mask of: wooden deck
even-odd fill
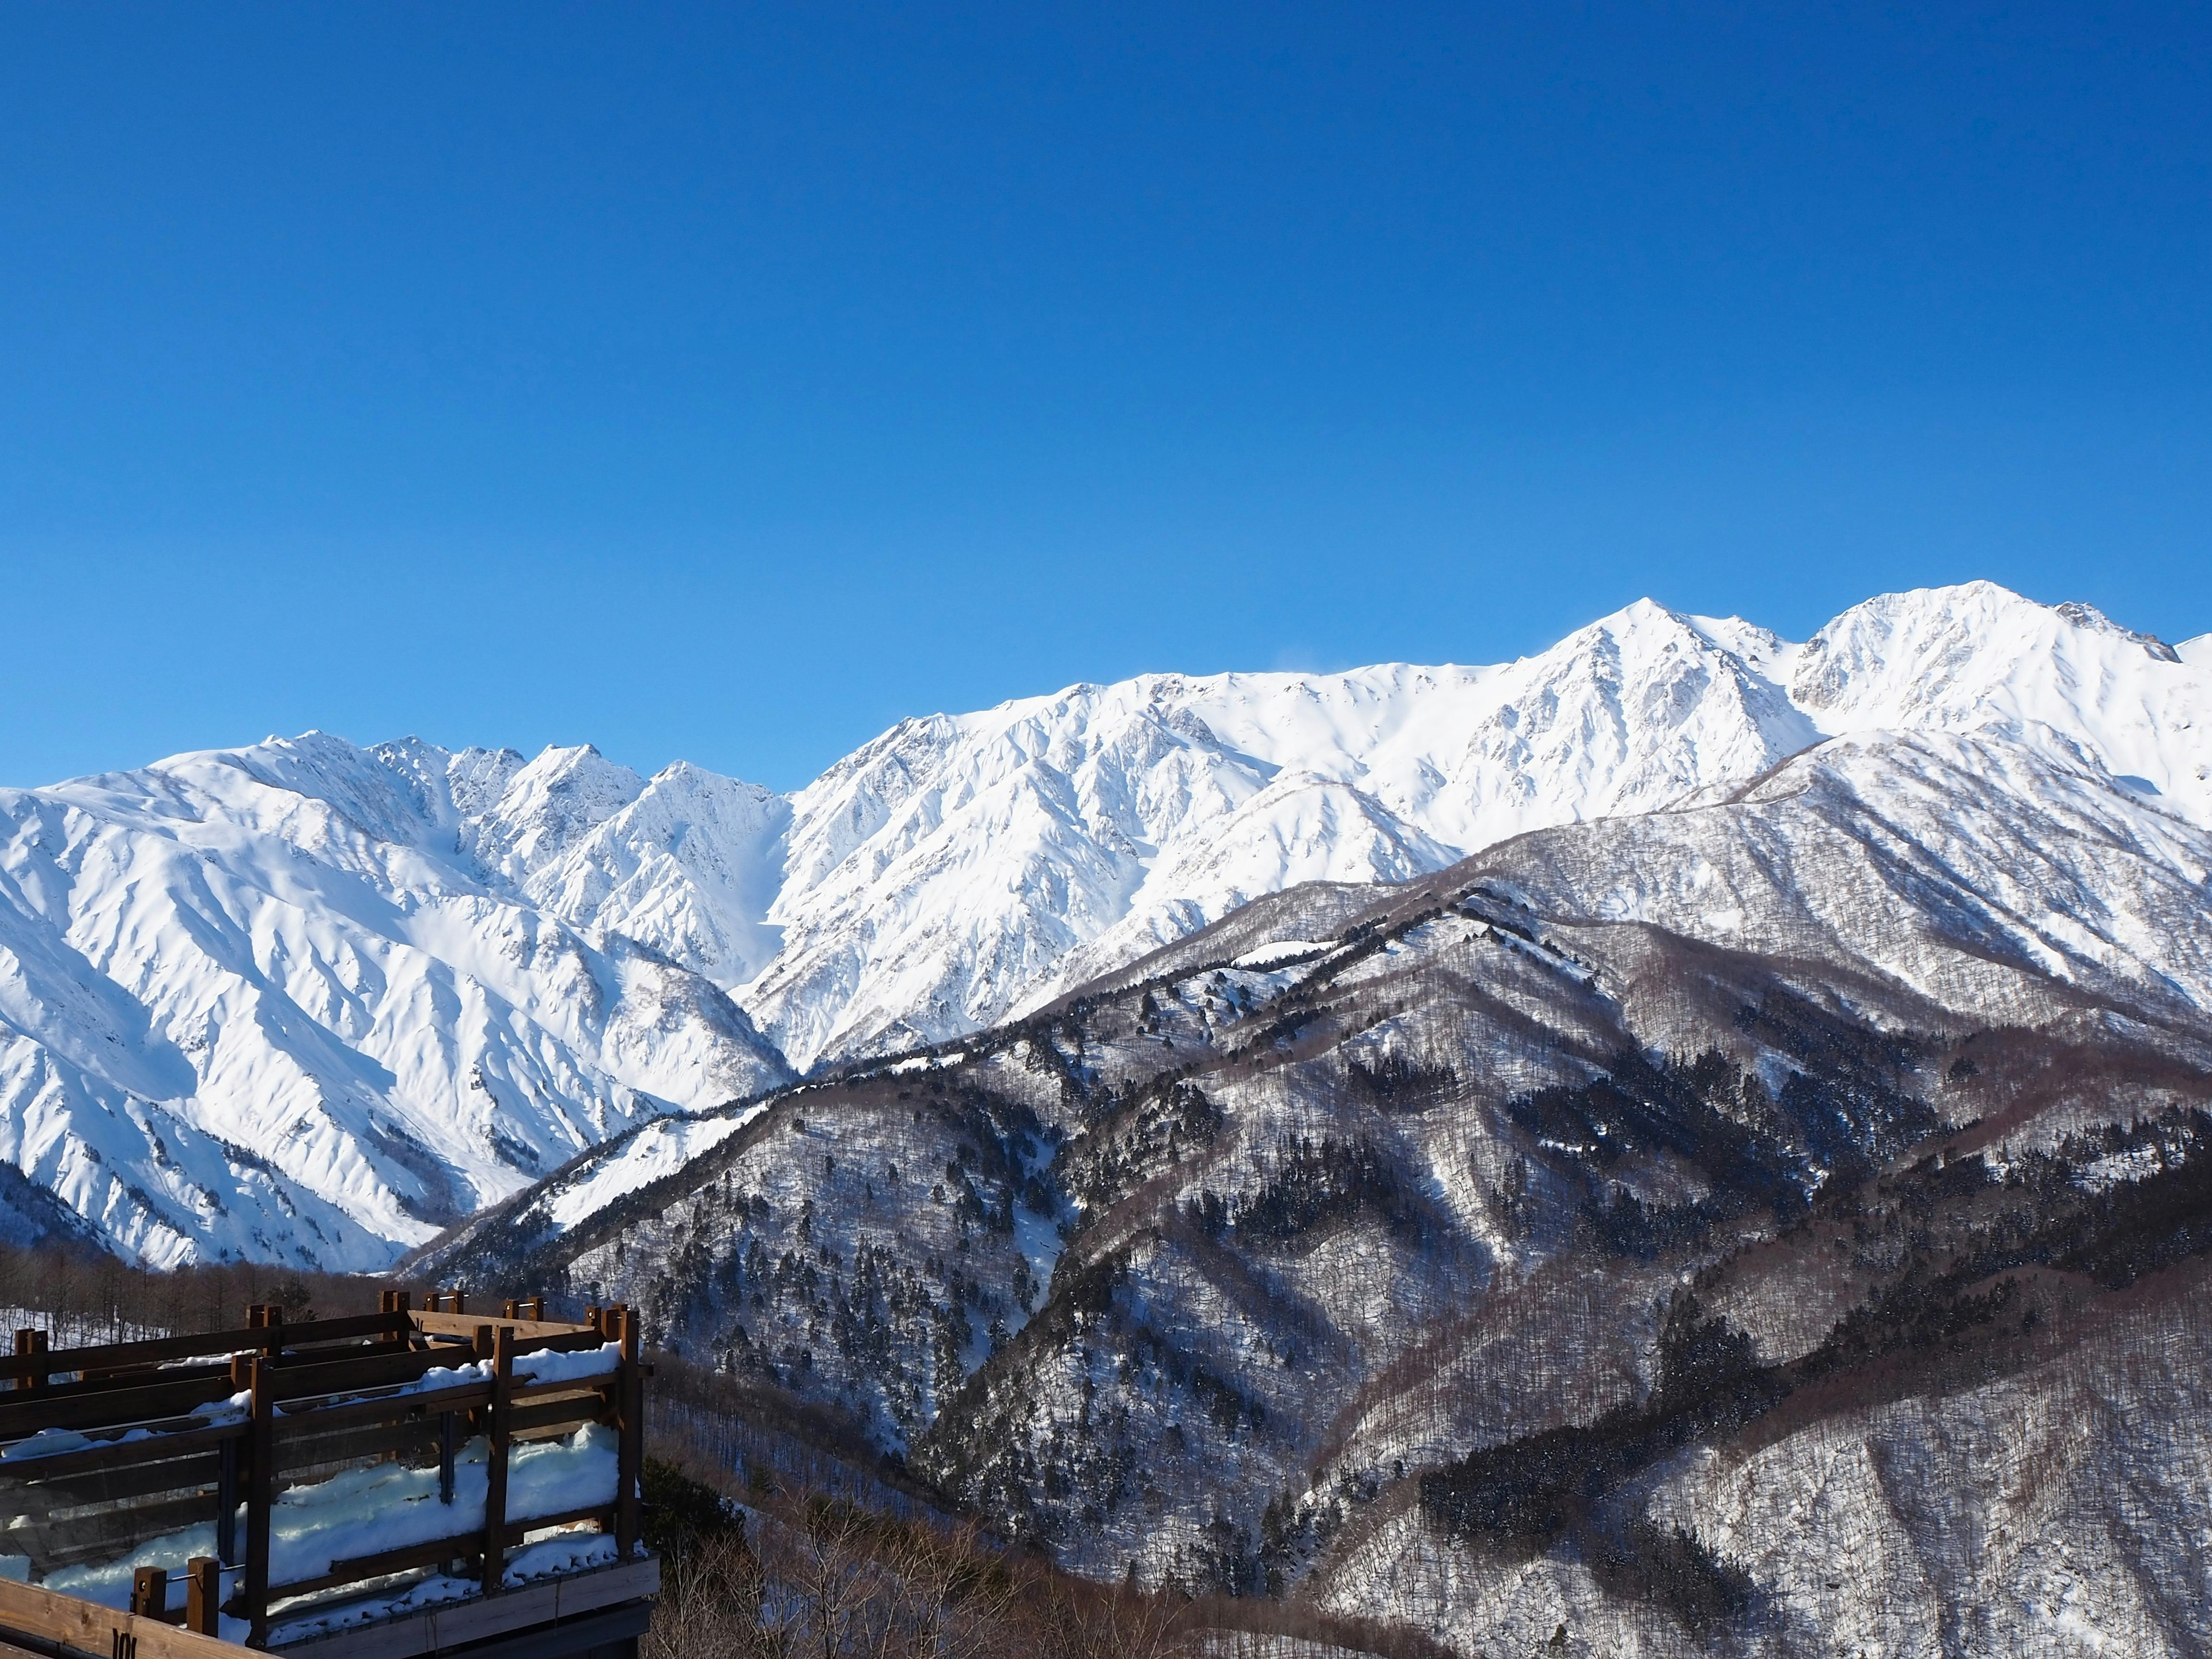
[[[287,1324],[279,1309],[256,1306],[243,1329],[70,1350],[49,1350],[43,1332],[20,1331],[0,1376],[0,1553],[27,1563],[30,1583],[0,1577],[0,1646],[93,1659],[178,1659],[270,1648],[331,1659],[410,1659],[529,1634],[530,1659],[587,1652],[604,1659],[631,1652],[657,1582],[658,1564],[639,1548],[644,1380],[635,1316],[618,1306],[576,1324],[544,1319],[542,1303],[505,1304],[498,1314],[470,1310],[459,1293],[433,1292],[424,1310],[389,1291],[378,1315]],[[534,1495],[509,1504],[511,1472],[534,1482]]]

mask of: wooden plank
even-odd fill
[[[249,1432],[246,1423],[209,1424],[196,1419],[180,1419],[171,1427],[149,1438],[108,1440],[74,1450],[0,1461],[0,1468],[21,1482],[42,1481],[66,1474],[124,1466],[213,1447],[228,1440],[241,1439]]]
[[[604,1401],[611,1400],[619,1385],[618,1368],[584,1378],[559,1380],[543,1382],[518,1382],[516,1391],[517,1400],[537,1400],[581,1395],[587,1393],[599,1396]]]
[[[144,1387],[151,1384],[222,1379],[228,1376],[228,1362],[210,1362],[203,1365],[188,1366],[147,1367],[100,1373],[89,1377],[65,1382],[50,1381],[40,1398],[47,1401]]]
[[[241,1659],[239,1647],[215,1638],[27,1584],[0,1577],[0,1625],[24,1636],[63,1645],[92,1656],[108,1656],[122,1650],[134,1651],[137,1659]],[[118,1637],[129,1638],[128,1650]]]
[[[600,1522],[604,1527],[611,1528],[615,1512],[611,1505],[598,1504],[541,1516],[527,1516],[509,1521],[506,1532],[507,1540],[513,1545],[522,1544],[529,1532],[585,1522]]]
[[[52,1373],[106,1370],[204,1356],[219,1356],[268,1347],[273,1339],[286,1347],[360,1337],[404,1333],[408,1328],[404,1314],[380,1313],[278,1326],[150,1339],[82,1348],[51,1351],[43,1356],[46,1371]],[[37,1369],[33,1357],[0,1355],[0,1380],[25,1377]]]
[[[161,1492],[213,1485],[217,1476],[218,1457],[211,1449],[179,1457],[161,1455],[161,1439],[129,1443],[147,1455],[147,1462],[36,1480],[11,1480],[0,1486],[0,1513],[4,1513],[9,1494],[16,1494],[18,1502],[32,1502],[52,1507],[70,1507],[123,1500]]]
[[[489,1314],[417,1311],[410,1316],[416,1330],[428,1334],[472,1334],[476,1327],[488,1323],[514,1328],[519,1341],[533,1342],[538,1339],[588,1334],[588,1326],[571,1322],[495,1317]]]
[[[493,1596],[436,1607],[413,1615],[313,1638],[280,1650],[295,1659],[415,1659],[558,1620],[563,1624],[600,1610],[637,1602],[657,1593],[659,1582],[658,1557],[536,1582]]]
[[[474,1530],[365,1556],[332,1561],[331,1571],[317,1577],[271,1586],[271,1599],[300,1596],[404,1571],[479,1556],[488,1540],[485,1530]],[[521,1517],[507,1521],[500,1532],[502,1547],[520,1546],[531,1531],[587,1521],[611,1519],[612,1509],[601,1504],[540,1517]]]
[[[604,1419],[607,1413],[604,1397],[596,1394],[576,1399],[556,1399],[517,1406],[514,1408],[512,1433],[536,1433],[556,1426],[569,1428]]]
[[[335,1428],[311,1435],[300,1434],[293,1426],[294,1419],[278,1419],[277,1455],[280,1470],[289,1474],[319,1466],[371,1457],[398,1458],[410,1452],[434,1451],[441,1414],[430,1414],[399,1422]]]
[[[434,1415],[449,1410],[471,1409],[489,1402],[492,1389],[488,1382],[470,1382],[434,1390],[390,1395],[318,1407],[289,1413],[286,1420],[288,1426],[299,1425],[313,1430],[349,1424],[392,1420],[417,1408]]]
[[[328,1574],[270,1587],[271,1596],[290,1598],[373,1578],[472,1556],[484,1543],[480,1529],[362,1557],[335,1560]]]
[[[431,1370],[453,1366],[454,1356],[434,1351],[385,1350],[363,1357],[330,1363],[286,1366],[275,1374],[278,1400],[291,1401],[335,1394],[358,1392],[413,1382]]]
[[[78,1429],[147,1423],[155,1419],[183,1416],[223,1396],[224,1381],[202,1378],[180,1382],[94,1392],[70,1397],[32,1390],[0,1397],[0,1442],[23,1437],[47,1428]]]

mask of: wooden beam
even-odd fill
[[[616,1534],[618,1560],[629,1561],[639,1540],[641,1527],[641,1482],[644,1440],[642,1377],[640,1373],[641,1322],[635,1310],[618,1307],[621,1351],[617,1395],[617,1488],[616,1509]]]
[[[127,1389],[103,1389],[81,1395],[57,1395],[33,1391],[13,1393],[0,1399],[0,1440],[14,1440],[48,1429],[82,1429],[185,1417],[221,1396],[222,1380],[204,1378]]]
[[[514,1327],[519,1339],[526,1344],[535,1338],[574,1335],[589,1331],[588,1325],[568,1322],[521,1318],[493,1318],[487,1315],[464,1315],[444,1311],[417,1311],[409,1316],[416,1329],[425,1334],[471,1335],[477,1327],[487,1322]]]
[[[659,1589],[659,1559],[650,1557],[633,1562],[544,1579],[490,1598],[477,1597],[435,1607],[416,1614],[313,1638],[295,1651],[320,1659],[416,1659],[487,1642],[503,1634],[553,1623],[568,1626],[600,1610],[635,1606]],[[501,1659],[509,1659],[501,1644]]]
[[[199,1488],[214,1484],[218,1474],[218,1455],[211,1448],[179,1457],[169,1455],[161,1437],[123,1443],[145,1461],[39,1479],[38,1459],[10,1460],[27,1466],[22,1478],[0,1482],[0,1490],[23,1494],[18,1503],[32,1499],[52,1507],[64,1508],[116,1502],[163,1492]]]
[[[503,1543],[506,1533],[506,1508],[514,1381],[514,1333],[512,1325],[501,1325],[495,1338],[493,1396],[487,1413],[487,1487],[480,1583],[483,1594],[491,1595],[500,1588],[503,1571]]]
[[[149,1438],[109,1440],[75,1450],[9,1459],[0,1464],[9,1478],[4,1486],[45,1480],[86,1471],[133,1465],[153,1459],[220,1446],[222,1443],[244,1437],[248,1431],[246,1423],[208,1425],[198,1419],[183,1419],[170,1431]]]
[[[97,1656],[128,1650],[139,1659],[241,1659],[239,1647],[217,1638],[20,1582],[0,1578],[0,1625],[25,1636]]]
[[[251,1458],[247,1476],[247,1530],[243,1595],[252,1646],[267,1645],[271,1510],[275,1494],[276,1461],[274,1453],[275,1369],[262,1357],[252,1361]]]
[[[21,1390],[40,1390],[47,1386],[47,1364],[45,1354],[45,1332],[26,1327],[15,1332],[15,1354],[6,1373]]]
[[[270,1334],[264,1327],[141,1340],[81,1348],[45,1352],[35,1363],[25,1339],[43,1339],[43,1332],[18,1332],[15,1355],[0,1357],[0,1379],[13,1378],[19,1382],[33,1374],[108,1370],[204,1356],[221,1356],[267,1347]],[[295,1348],[308,1344],[404,1333],[409,1328],[404,1315],[381,1313],[279,1326],[284,1346]]]
[[[272,1586],[271,1596],[288,1599],[468,1557],[483,1548],[486,1541],[484,1532],[472,1531],[362,1557],[334,1560],[328,1574]],[[601,1506],[585,1508],[543,1517],[525,1517],[507,1522],[501,1531],[503,1547],[520,1546],[532,1530],[611,1517],[611,1510]]]
[[[444,1411],[471,1409],[489,1401],[490,1384],[476,1381],[431,1391],[391,1395],[289,1412],[286,1429],[309,1431],[348,1425],[394,1420],[417,1408],[433,1414]]]

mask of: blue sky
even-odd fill
[[[1510,657],[1639,595],[1802,632],[1874,591],[1986,576],[2179,638],[2212,629],[2212,22],[2203,7],[1608,6],[1451,7],[40,6],[0,12],[0,781],[21,784],[316,726],[366,742],[410,731],[447,744],[589,742],[645,770],[678,757],[788,787],[896,718],[1135,672]]]

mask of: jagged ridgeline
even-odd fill
[[[1529,836],[1409,886],[1291,889],[1013,1024],[891,1060],[855,1065],[685,1127],[642,1129],[445,1242],[433,1260],[484,1289],[544,1285],[643,1305],[655,1341],[825,1411],[990,1526],[1088,1573],[1397,1620],[1466,1653],[2059,1651],[2086,1630],[2142,1653],[2188,1652],[2212,1612],[2195,1545],[2209,1524],[2205,1246],[2212,1242],[2212,1031],[2174,982],[2059,957],[1972,884],[1889,832],[1913,776],[1972,760],[1924,750],[1908,766],[1797,763],[1724,804]],[[2140,914],[2202,902],[2113,849],[2104,870]]]

